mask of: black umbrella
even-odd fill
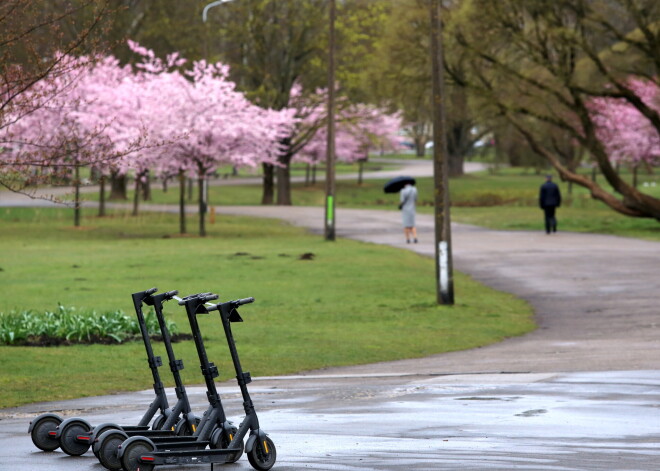
[[[396,193],[400,191],[405,185],[410,184],[414,184],[417,182],[414,178],[407,176],[400,176],[392,179],[385,184],[383,189],[385,193]]]

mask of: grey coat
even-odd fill
[[[402,205],[402,219],[403,227],[415,227],[415,222],[416,204],[418,192],[415,186],[408,184],[400,191],[400,201]]]

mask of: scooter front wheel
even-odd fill
[[[253,468],[259,471],[266,471],[272,468],[276,460],[276,449],[274,443],[269,437],[266,437],[261,440],[258,440],[247,455],[249,461]]]

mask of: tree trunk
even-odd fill
[[[140,190],[140,175],[136,175],[135,180],[134,194],[132,215],[137,217],[138,213],[139,202]]]
[[[461,153],[450,154],[448,161],[448,175],[451,177],[456,177],[464,175],[464,160],[465,156]]]
[[[206,236],[205,223],[206,203],[205,199],[204,176],[200,173],[198,180],[199,207],[199,234],[202,238]]]
[[[74,227],[80,227],[81,215],[80,192],[80,166],[76,164],[74,168]]]
[[[292,205],[291,193],[290,170],[289,165],[287,164],[281,167],[279,165],[276,169],[277,175],[277,205],[283,205],[288,206]]]
[[[127,201],[127,176],[124,174],[120,174],[116,171],[111,171],[111,187],[110,194],[108,199],[112,201],[118,200]]]
[[[315,165],[313,165],[312,170],[312,185],[315,185],[316,183],[316,176],[317,166]]]
[[[360,159],[358,162],[359,169],[358,170],[358,178],[357,183],[358,185],[362,185],[363,181],[363,171],[364,167],[365,159]]]
[[[311,164],[308,163],[306,166],[305,181],[305,185],[306,187],[310,185],[311,173]]]
[[[414,144],[417,158],[418,157],[423,157],[425,156],[426,148],[426,140],[424,136],[417,136],[414,140]]]
[[[274,203],[274,166],[271,164],[266,164],[265,162],[262,166],[264,174],[263,179],[263,191],[261,205],[270,205]]]
[[[103,217],[106,215],[105,192],[105,188],[106,178],[104,175],[100,175],[99,184],[100,184],[99,189],[99,206],[98,217]]]
[[[180,234],[186,234],[185,206],[186,184],[186,178],[184,172],[180,170],[179,175],[179,188],[180,192],[179,199],[179,218]]]
[[[150,171],[148,170],[143,174],[143,178],[141,178],[141,183],[142,197],[143,201],[151,201],[151,182]]]

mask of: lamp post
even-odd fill
[[[454,301],[452,253],[451,246],[450,209],[448,178],[448,159],[444,110],[442,34],[440,16],[440,0],[430,0],[431,8],[430,12],[431,22],[431,42],[433,95],[432,106],[433,110],[434,162],[434,193],[435,215],[435,247],[437,300],[438,304],[454,305]]]
[[[329,0],[329,47],[328,70],[328,101],[327,105],[328,109],[326,165],[326,192],[324,226],[325,240],[331,241],[335,241],[335,170],[334,166],[335,162],[335,28],[336,6],[335,0]]]
[[[217,0],[206,5],[203,10],[202,16],[203,22],[207,22],[208,10],[209,10],[214,7],[234,0]]]

